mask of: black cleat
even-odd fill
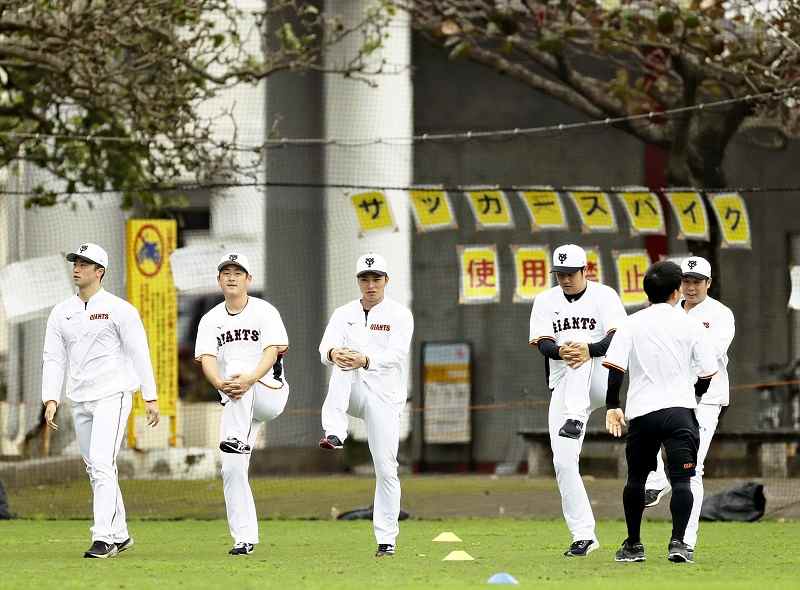
[[[668,561],[675,563],[694,563],[694,552],[692,548],[682,541],[673,538],[668,545]]]
[[[251,554],[254,550],[254,544],[241,542],[235,544],[233,548],[229,552],[229,554],[235,556],[243,555],[247,555]]]
[[[379,544],[376,552],[374,557],[380,557],[395,556],[395,545],[391,544]]]
[[[567,419],[564,424],[559,430],[558,435],[562,437],[574,439],[579,439],[583,431],[583,423],[577,420],[571,419]]]
[[[599,543],[594,540],[579,540],[573,542],[567,551],[564,552],[564,556],[569,557],[585,557],[593,551],[599,548]]]
[[[645,508],[653,507],[657,505],[663,497],[670,493],[672,487],[668,485],[661,489],[645,489]]]
[[[615,555],[615,561],[620,562],[642,562],[646,560],[644,546],[640,543],[631,543],[626,539]]]
[[[90,548],[84,553],[84,558],[97,558],[101,559],[110,558],[116,556],[118,552],[117,546],[113,543],[110,544],[102,541],[94,541]]]
[[[343,443],[337,436],[333,435],[329,435],[319,440],[319,448],[327,450],[335,450],[343,448]]]
[[[130,548],[134,545],[134,540],[130,537],[125,540],[119,543],[115,543],[118,554]]]
[[[251,451],[251,446],[233,437],[231,437],[221,442],[219,447],[222,452],[237,454],[249,454]]]

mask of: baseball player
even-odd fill
[[[627,316],[619,297],[613,289],[586,279],[587,254],[581,247],[567,243],[554,250],[552,270],[556,275],[559,284],[536,297],[531,313],[529,343],[537,347],[545,357],[549,388],[552,394],[548,416],[551,445],[556,476],[562,500],[562,510],[573,541],[564,555],[568,557],[584,557],[599,547],[592,510],[579,470],[579,458],[585,433],[584,426],[592,411],[604,404],[607,371],[600,365],[617,327]]]
[[[668,547],[668,559],[674,563],[693,562],[693,551],[683,540],[694,502],[689,479],[695,475],[699,442],[698,422],[695,415],[696,397],[705,394],[718,367],[718,357],[701,323],[675,307],[680,297],[681,269],[674,262],[664,261],[652,265],[645,274],[643,286],[651,305],[631,316],[617,331],[603,364],[608,368],[606,428],[614,437],[620,437],[627,417],[629,427],[626,441],[627,481],[622,495],[628,535],[615,557],[615,561],[632,562],[645,561],[645,550],[641,542],[640,531],[645,501],[645,484],[648,473],[655,468],[657,452],[664,444],[673,490],[670,506],[673,527]],[[620,408],[619,393],[626,369],[630,372],[625,413]]]
[[[322,364],[333,367],[328,390],[322,410],[322,422],[325,434],[318,444],[323,449],[340,449],[347,435],[348,414],[364,419],[376,477],[373,517],[374,534],[378,544],[376,557],[393,556],[399,529],[398,521],[401,495],[397,460],[401,412],[407,397],[408,356],[413,330],[413,317],[410,310],[383,294],[389,279],[386,261],[380,254],[368,253],[359,258],[356,265],[356,278],[362,297],[336,309],[328,323],[319,348]]]
[[[682,278],[680,307],[690,316],[699,320],[706,329],[717,354],[718,369],[710,384],[708,392],[702,397],[695,411],[700,429],[700,443],[695,476],[691,480],[694,503],[685,538],[686,543],[694,549],[697,541],[699,518],[703,500],[703,481],[704,461],[719,420],[729,405],[729,379],[727,369],[728,359],[727,352],[735,334],[735,321],[732,310],[707,294],[711,283],[711,267],[709,262],[701,257],[691,256],[681,263]],[[657,455],[657,469],[649,475],[646,486],[645,507],[655,506],[671,489],[660,451]]]
[[[132,405],[132,393],[139,388],[145,401],[147,424],[153,428],[160,421],[155,382],[145,330],[137,310],[129,303],[102,289],[101,282],[108,267],[108,256],[104,249],[94,243],[83,243],[65,258],[73,264],[72,278],[79,292],[52,309],[47,322],[43,352],[42,398],[45,407],[45,421],[51,429],[58,430],[55,418],[66,376],[66,395],[71,403],[77,440],[93,490],[93,508],[92,545],[83,555],[87,558],[111,558],[134,544],[128,532],[125,510],[118,480],[116,460]]]
[[[220,429],[223,486],[229,529],[235,544],[228,553],[235,556],[250,555],[259,541],[257,514],[248,476],[251,451],[262,423],[274,419],[282,413],[288,400],[289,386],[283,375],[282,357],[288,349],[288,336],[280,315],[276,308],[264,300],[247,295],[248,288],[252,283],[251,266],[245,255],[227,252],[217,264],[218,282],[225,300],[206,313],[199,323],[194,358],[201,363],[204,376],[220,393],[223,408]]]

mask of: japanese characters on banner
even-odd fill
[[[457,245],[457,251],[459,260],[460,276],[459,303],[466,304],[478,304],[499,302],[500,298],[499,264],[496,245]]]
[[[474,216],[477,229],[509,229],[514,227],[513,217],[508,198],[503,191],[488,189],[471,189],[464,192]]]
[[[394,217],[388,197],[384,192],[376,191],[371,191],[351,195],[351,201],[356,213],[360,230],[359,237],[368,234],[366,233],[393,231],[397,231],[397,224]]]
[[[527,302],[532,302],[536,296],[553,286],[550,271],[550,264],[551,260],[549,247],[541,245],[510,245],[514,262],[515,276],[515,288],[513,298],[514,303]]]
[[[630,187],[616,194],[625,211],[629,222],[631,236],[642,235],[666,235],[665,221],[661,204],[657,195],[646,188]]]
[[[614,232],[617,228],[616,220],[609,196],[606,192],[590,189],[578,189],[567,193],[578,211],[581,221],[581,229],[584,233],[595,232]]]
[[[457,228],[456,217],[449,196],[446,191],[434,188],[420,188],[409,192],[412,209],[418,232],[424,232]]]
[[[629,251],[614,252],[614,256],[618,286],[617,290],[625,307],[634,307],[644,305],[648,300],[643,288],[643,278],[651,263],[647,250],[631,250]]]
[[[525,190],[518,191],[518,195],[526,209],[530,220],[531,231],[548,230],[568,230],[567,220],[560,192],[554,190],[550,187],[532,187]]]
[[[723,193],[707,193],[722,233],[721,247],[751,249],[751,239],[749,218],[744,200],[738,193],[731,192]]]
[[[587,264],[586,279],[602,284],[604,278],[602,262],[599,249],[595,247],[584,248],[587,256]]]
[[[709,241],[709,235],[708,218],[702,197],[699,192],[692,190],[673,190],[664,192],[678,222],[679,227],[678,238],[685,239]]]

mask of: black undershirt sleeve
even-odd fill
[[[699,378],[694,385],[695,395],[696,397],[700,397],[705,394],[708,390],[711,382],[711,378]]]
[[[548,338],[544,338],[538,341],[537,346],[540,352],[547,358],[555,360],[561,360],[559,352],[559,348],[557,344],[552,340]]]
[[[606,399],[606,405],[607,409],[620,408],[620,391],[624,378],[624,372],[613,367],[608,367],[609,371],[608,376],[608,381]]]
[[[588,348],[590,357],[600,357],[605,356],[608,349],[612,340],[614,333],[612,330],[604,338],[597,342],[591,343],[588,344]]]

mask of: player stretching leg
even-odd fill
[[[100,285],[108,266],[108,254],[97,244],[86,243],[65,257],[73,264],[72,278],[79,292],[53,308],[47,322],[43,355],[42,398],[45,408],[45,419],[50,429],[59,429],[54,421],[66,373],[66,396],[71,402],[78,444],[90,479],[93,495],[92,545],[83,555],[87,558],[110,558],[131,547],[134,543],[128,532],[124,505],[118,482],[116,458],[124,436],[128,417],[132,406],[132,393],[140,388],[145,402],[148,426],[155,427],[160,419],[154,378],[146,334],[137,310],[129,303],[105,291]]]
[[[230,533],[234,541],[230,555],[249,555],[259,541],[257,514],[248,475],[251,452],[261,425],[281,414],[288,400],[289,386],[283,375],[282,357],[288,349],[288,336],[279,312],[268,302],[248,295],[247,291],[252,282],[251,267],[246,257],[237,253],[228,253],[218,263],[218,282],[225,300],[204,314],[199,325],[194,358],[201,363],[205,378],[220,392],[223,408],[220,429],[223,488]]]
[[[586,253],[578,246],[569,243],[554,250],[552,272],[556,273],[559,285],[537,296],[533,305],[530,322],[530,344],[537,346],[545,357],[549,388],[552,394],[548,416],[549,431],[556,477],[562,500],[562,512],[572,536],[572,544],[563,555],[569,557],[584,557],[599,547],[592,510],[579,470],[579,458],[585,433],[584,428],[591,412],[604,404],[607,372],[601,363],[616,328],[627,316],[619,296],[611,288],[586,279]]]
[[[700,321],[706,329],[718,358],[718,371],[711,381],[708,392],[703,395],[695,411],[700,431],[700,443],[695,476],[691,480],[694,503],[690,519],[686,530],[685,541],[693,550],[697,542],[700,512],[702,507],[704,462],[720,418],[730,402],[727,352],[735,333],[735,321],[733,313],[728,307],[707,294],[711,283],[711,265],[706,259],[692,256],[681,263],[681,289],[682,299],[679,305],[690,316]],[[649,475],[646,486],[645,507],[654,506],[671,489],[665,471],[660,451],[657,456],[657,469]]]
[[[374,532],[378,545],[376,557],[394,556],[396,539],[399,532],[398,522],[401,494],[397,457],[399,442],[400,416],[407,397],[408,356],[413,330],[413,318],[411,310],[383,295],[389,277],[386,262],[379,254],[370,253],[359,257],[356,267],[357,281],[362,297],[336,309],[328,323],[319,348],[322,363],[333,367],[328,393],[322,409],[322,419],[325,435],[318,445],[324,449],[340,448],[347,433],[347,414],[364,419],[376,477],[373,517]]]

